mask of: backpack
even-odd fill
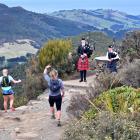
[[[11,82],[9,81],[9,77],[7,76],[3,76],[1,84],[2,87],[7,87],[11,86]]]
[[[50,90],[54,93],[54,92],[58,92],[60,90],[61,86],[60,82],[57,78],[57,80],[50,80],[50,87],[49,85]]]

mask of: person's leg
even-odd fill
[[[84,82],[87,82],[86,77],[87,72],[88,71],[84,70]]]
[[[117,72],[117,63],[118,62],[114,61],[112,67],[112,72]]]
[[[4,100],[4,109],[6,113],[7,111],[7,107],[8,99],[8,95],[5,95],[3,96]]]
[[[80,76],[81,80],[78,82],[82,82],[83,81],[83,77],[84,71],[80,71]]]
[[[57,95],[56,102],[57,114],[58,126],[61,126],[60,120],[61,118],[61,110],[62,100],[62,96],[60,94],[58,97]]]
[[[49,97],[49,101],[50,107],[50,111],[52,115],[51,118],[54,119],[55,119],[55,115],[54,104],[54,97],[50,96]]]
[[[14,95],[12,94],[13,95],[9,95],[10,101],[10,107],[11,111],[15,111],[13,104],[14,104]]]

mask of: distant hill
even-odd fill
[[[43,42],[51,38],[56,38],[65,37],[69,36],[76,35],[82,32],[86,32],[89,30],[94,30],[96,29],[92,26],[81,23],[76,22],[64,19],[62,19],[48,15],[40,14],[32,12],[26,10],[21,7],[17,7],[9,8],[8,6],[1,4],[0,5],[0,43],[5,42],[10,42],[11,40],[22,39],[28,38],[37,42],[40,44],[45,43]]]
[[[5,59],[17,58],[18,57],[25,56],[25,57],[29,54],[36,54],[38,50],[38,49],[33,46],[34,42],[30,40],[26,39],[27,40],[17,40],[14,42],[8,42],[1,45],[0,46],[0,57],[3,57],[4,55]]]
[[[117,32],[121,30],[127,30],[136,29],[140,29],[140,16],[136,16],[127,14],[116,10],[107,9],[109,10],[100,9],[96,9],[98,10],[63,10],[54,12],[49,15],[53,16],[58,17],[62,19],[66,19],[70,20],[75,21],[93,26],[99,29],[101,29],[108,28],[106,29],[110,30],[114,32]]]

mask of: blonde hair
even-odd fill
[[[49,74],[52,79],[54,79],[58,77],[58,71],[54,69],[52,70],[51,70]]]

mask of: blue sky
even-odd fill
[[[101,8],[106,9],[112,9],[121,11],[126,12],[130,14],[140,15],[140,0],[0,0],[0,4],[1,3],[5,4],[11,7],[16,6],[21,6],[26,9],[29,10],[41,13],[48,13],[54,11],[60,10],[75,9],[92,9],[92,10]]]

